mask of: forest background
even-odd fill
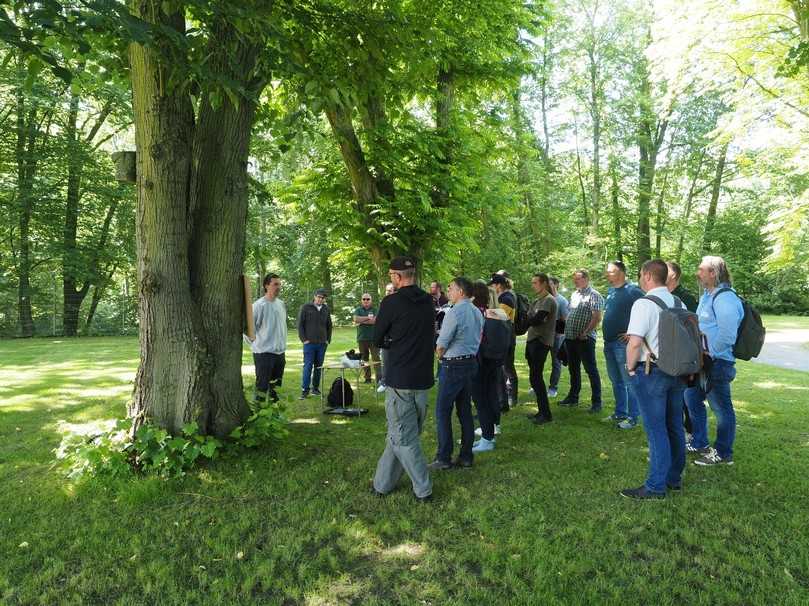
[[[422,280],[446,280],[457,273],[479,278],[503,268],[516,277],[518,291],[529,292],[530,273],[539,269],[567,279],[574,267],[589,267],[598,280],[606,260],[622,258],[633,271],[648,257],[674,259],[684,267],[686,286],[696,289],[693,271],[705,252],[728,259],[738,290],[764,312],[809,314],[809,88],[809,9],[805,0],[718,2],[560,0],[534,5],[517,2],[452,3],[398,2],[305,2],[288,4],[286,40],[303,40],[299,32],[329,18],[316,38],[291,44],[284,52],[308,56],[308,62],[268,58],[275,71],[257,98],[248,161],[248,208],[243,270],[258,293],[264,273],[279,272],[291,317],[317,286],[327,288],[337,320],[347,322],[363,291],[379,294],[386,277],[385,260],[397,252],[413,252],[423,259]],[[67,16],[70,3],[42,3],[39,14],[31,3],[4,3],[0,26],[0,336],[131,334],[139,330],[135,187],[117,181],[112,152],[135,149],[129,61],[119,45],[100,43],[77,49],[48,9]],[[246,92],[225,80],[210,92],[213,105],[235,103]]]

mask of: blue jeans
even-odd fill
[[[736,427],[736,419],[731,397],[730,383],[734,380],[736,374],[735,363],[719,359],[715,359],[708,374],[708,380],[707,391],[700,386],[693,387],[686,390],[685,395],[685,400],[691,419],[693,427],[692,438],[692,447],[703,448],[709,446],[708,433],[708,421],[707,412],[704,402],[706,397],[717,419],[716,439],[714,447],[722,458],[732,458]]]
[[[665,374],[655,366],[651,367],[650,375],[646,375],[644,365],[639,365],[635,375],[630,380],[640,402],[640,411],[649,447],[649,468],[645,488],[649,492],[665,495],[667,486],[679,486],[686,459],[685,448],[685,438],[682,417],[682,406],[684,385],[679,378]]]
[[[324,359],[327,347],[327,343],[308,343],[303,345],[303,370],[301,387],[303,392],[309,392],[310,388],[310,379],[314,390],[320,390],[320,382],[321,370],[319,369],[323,364]]]
[[[636,421],[639,415],[638,401],[626,369],[626,344],[620,340],[604,342],[604,350],[607,372],[611,382],[615,401],[615,417],[626,418]]]
[[[473,459],[472,448],[474,437],[474,424],[471,408],[471,399],[472,383],[478,372],[478,361],[474,358],[454,361],[441,361],[441,376],[436,404],[436,420],[438,447],[436,459],[445,462],[450,462],[453,448],[451,413],[454,404],[461,427],[461,445],[459,459],[471,462]]]

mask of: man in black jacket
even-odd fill
[[[427,463],[421,448],[420,437],[426,417],[428,391],[434,384],[433,370],[434,305],[432,297],[415,284],[415,260],[408,256],[394,258],[391,262],[389,274],[396,291],[382,300],[375,324],[374,335],[375,346],[386,349],[385,366],[387,436],[385,449],[378,462],[372,488],[375,494],[384,495],[394,490],[403,472],[407,473],[411,480],[415,496],[420,501],[431,500],[432,490]]]
[[[325,302],[326,293],[325,289],[320,288],[315,291],[313,301],[302,305],[299,312],[297,324],[299,337],[303,345],[303,358],[302,391],[300,399],[305,399],[309,394],[311,381],[313,394],[319,395],[321,369],[327,348],[332,336],[332,322],[329,309]]]

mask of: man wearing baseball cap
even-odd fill
[[[318,288],[314,293],[313,301],[302,305],[299,312],[297,322],[299,337],[303,345],[303,369],[300,399],[305,399],[310,394],[310,379],[312,387],[311,392],[316,395],[320,394],[320,381],[321,371],[327,347],[332,337],[332,322],[329,309],[325,302],[327,292],[322,288]]]
[[[387,351],[385,358],[385,406],[387,422],[386,447],[378,462],[372,488],[374,494],[382,496],[394,490],[404,471],[410,478],[416,499],[423,502],[432,499],[432,486],[425,457],[421,448],[420,437],[426,419],[428,391],[434,384],[433,365],[434,307],[432,297],[415,284],[416,260],[409,256],[399,256],[390,261],[389,276],[396,291],[382,299],[374,327],[374,344]]]

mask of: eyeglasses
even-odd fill
[[[362,301],[371,301],[371,299],[369,298],[362,298]]]

